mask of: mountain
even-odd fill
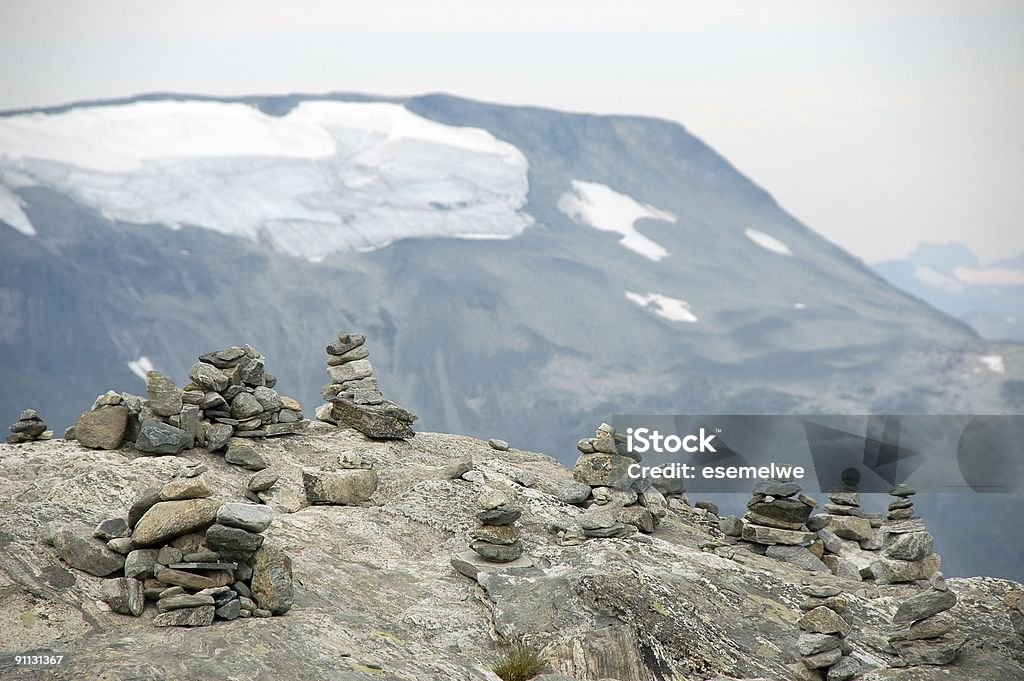
[[[248,342],[265,354],[282,390],[299,398],[311,415],[324,382],[323,347],[342,329],[365,331],[375,347],[374,362],[385,395],[420,414],[419,429],[516,438],[523,446],[572,460],[576,440],[613,414],[732,413],[1012,413],[1024,406],[1024,352],[1019,344],[986,342],[969,327],[908,295],[786,213],[773,198],[679,124],[642,117],[589,115],[481,103],[443,95],[390,99],[351,95],[224,98],[155,95],[2,114],[0,130],[0,420],[13,423],[21,409],[32,406],[60,433],[107,388],[142,393],[145,368],[153,366],[181,381],[199,354]],[[964,543],[946,551],[951,575],[990,557],[992,535],[972,521],[957,520]],[[970,504],[1006,518],[1012,502],[977,499]],[[992,561],[984,569],[1007,575],[1020,561]],[[960,501],[945,504],[950,517],[963,518]]]
[[[1002,259],[983,267],[977,257],[967,246],[958,243],[942,244],[923,243],[904,259],[886,261],[874,264],[873,269],[886,280],[942,311],[965,322],[983,337],[995,340],[1024,341],[1024,254]]]
[[[150,602],[139,617],[113,613],[103,600],[106,580],[70,566],[41,537],[52,523],[91,528],[105,518],[124,516],[141,490],[162,485],[185,465],[204,465],[206,482],[216,501],[239,502],[253,473],[226,462],[223,456],[196,449],[182,456],[137,456],[131,447],[115,452],[88,450],[71,441],[1,446],[0,583],[0,675],[5,679],[230,679],[498,681],[492,670],[504,644],[522,638],[542,650],[550,681],[790,679],[789,665],[799,664],[798,641],[802,583],[810,581],[842,592],[852,654],[867,678],[879,681],[988,681],[1024,677],[1024,617],[1014,610],[1024,589],[1019,582],[981,577],[947,580],[958,601],[948,614],[952,637],[968,640],[952,665],[903,667],[886,643],[898,608],[920,590],[915,584],[879,585],[809,571],[734,542],[701,510],[674,502],[652,534],[571,541],[551,528],[572,527],[584,512],[545,490],[572,479],[570,472],[549,456],[515,448],[503,453],[469,437],[422,432],[407,442],[371,442],[352,430],[324,428],[255,445],[280,478],[273,489],[273,519],[263,541],[290,556],[294,603],[284,615],[223,621],[190,629],[156,627],[157,604]],[[501,493],[523,514],[516,522],[532,567],[490,566],[471,579],[453,569],[452,557],[466,552],[484,494]],[[303,469],[337,467],[341,455],[374,467],[381,482],[367,504],[318,506],[292,502],[303,497]],[[473,458],[472,479],[448,479],[446,465],[466,455]],[[54,665],[16,665],[17,656],[62,656]],[[532,474],[532,488],[515,483]]]

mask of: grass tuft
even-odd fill
[[[546,666],[546,660],[542,655],[540,649],[524,642],[517,642],[510,645],[497,661],[493,669],[494,673],[504,681],[528,681],[541,673]]]

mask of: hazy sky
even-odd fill
[[[514,2],[400,0],[365,2],[294,0],[288,2],[183,0],[168,3],[34,0],[0,4],[0,109],[47,105],[158,90],[223,94],[348,91],[401,95],[440,91],[486,100],[582,111],[652,115],[678,121],[713,146],[808,225],[868,261],[903,256],[921,241],[964,241],[988,261],[1024,251],[1024,1],[766,2],[693,4],[671,1],[521,0]]]

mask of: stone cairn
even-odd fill
[[[244,503],[226,503],[213,499],[203,463],[186,466],[164,486],[146,489],[131,506],[127,516],[104,519],[93,530],[75,526],[50,524],[42,537],[68,565],[99,577],[109,577],[102,583],[102,598],[114,612],[140,617],[148,601],[155,602],[157,613],[152,622],[156,626],[209,626],[216,620],[281,615],[292,607],[293,588],[291,560],[283,551],[264,541],[263,533],[271,523],[275,512],[269,507]]]
[[[469,548],[486,561],[497,563],[508,563],[519,559],[524,549],[520,540],[521,532],[515,523],[521,516],[521,511],[510,505],[508,497],[502,492],[492,491],[482,494],[478,502],[482,510],[476,514],[476,518],[480,521],[480,525],[471,531],[472,541]]]
[[[6,444],[17,444],[27,442],[42,441],[52,439],[53,433],[42,420],[35,409],[26,409],[21,412],[19,420],[9,428],[10,434],[6,439]]]
[[[934,542],[932,535],[927,530],[922,519],[914,516],[912,497],[917,491],[901,483],[889,493],[894,499],[890,502],[886,521],[882,528],[882,556],[871,564],[871,571],[877,583],[882,584],[911,583],[930,579],[941,568],[941,557],[933,552]]]
[[[364,334],[341,332],[336,340],[326,347],[328,356],[327,371],[331,383],[323,387],[321,394],[328,402],[317,409],[316,416],[319,420],[336,425],[354,428],[369,437],[379,439],[406,439],[416,435],[410,426],[418,418],[415,414],[384,398],[374,377]]]
[[[799,565],[813,571],[827,571],[827,567],[820,560],[822,550],[816,536],[807,525],[810,514],[818,505],[817,501],[803,493],[800,484],[788,479],[763,479],[756,483],[742,519],[732,516],[723,517],[719,522],[719,528],[725,535],[739,538],[755,551],[781,560]]]
[[[563,485],[558,492],[562,502],[585,506],[586,510],[578,521],[578,527],[559,528],[559,539],[564,544],[578,543],[588,538],[627,537],[638,531],[647,534],[651,533],[667,513],[669,502],[665,495],[649,479],[632,477],[628,473],[629,466],[640,461],[640,455],[628,451],[625,437],[617,434],[612,426],[602,422],[593,438],[582,438],[576,447],[581,453],[573,469],[574,483]],[[676,495],[682,492],[681,487],[670,487]]]
[[[805,597],[799,607],[804,613],[797,623],[801,632],[798,639],[798,650],[802,659],[790,668],[796,681],[848,681],[860,673],[861,663],[851,655],[852,648],[845,639],[851,631],[850,624],[841,616],[848,610],[848,602],[839,588],[825,585],[807,584],[801,587],[801,592]]]
[[[871,565],[876,581],[881,584],[913,584],[923,591],[902,601],[893,619],[896,629],[888,638],[889,644],[905,665],[940,665],[953,662],[965,640],[952,635],[954,623],[951,617],[943,614],[957,603],[957,597],[949,588],[940,571],[941,558],[933,552],[934,542],[932,535],[926,530],[922,519],[914,516],[912,497],[917,491],[901,483],[889,493],[892,497],[883,529],[883,556]]]
[[[274,389],[276,378],[265,370],[265,358],[249,345],[203,354],[188,372],[190,383],[180,390],[172,379],[156,371],[146,373],[147,398],[110,391],[98,398],[90,411],[83,413],[74,427],[65,436],[87,447],[101,449],[117,449],[125,442],[132,442],[139,452],[158,455],[177,454],[194,447],[204,447],[211,452],[226,449],[226,460],[256,471],[267,465],[242,438],[262,438],[302,432],[310,423],[302,416],[300,404],[292,398],[280,395]]]

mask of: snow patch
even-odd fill
[[[972,285],[1003,286],[1019,286],[1024,285],[1024,271],[1006,268],[987,268],[979,269],[964,267],[956,267],[953,271],[954,276],[961,282]]]
[[[520,150],[483,130],[435,123],[393,103],[303,101],[284,116],[269,116],[246,104],[191,101],[167,101],[78,108],[55,114],[32,113],[0,118],[0,186],[13,186],[6,178],[53,187],[113,220],[178,228],[189,224],[270,245],[279,252],[308,259],[336,252],[374,250],[403,238],[430,237],[512,238],[534,222],[523,210],[528,190],[528,162]],[[13,214],[7,191],[6,212]]]
[[[694,323],[698,321],[697,317],[693,314],[688,303],[682,300],[656,293],[650,293],[644,294],[627,291],[625,297],[643,308],[651,310],[656,314],[671,321]]]
[[[36,236],[36,231],[22,208],[22,203],[18,196],[12,191],[0,183],[0,221],[5,222],[18,231],[28,236]]]
[[[984,355],[978,357],[978,360],[988,368],[990,372],[1001,374],[1005,373],[1004,357],[1000,355]]]
[[[920,281],[926,284],[954,293],[961,293],[964,289],[964,285],[959,281],[927,266],[917,266],[914,270],[913,276]]]
[[[808,306],[806,304],[799,302],[798,302],[793,305],[794,309],[801,310],[807,309]]]
[[[637,220],[645,218],[674,223],[677,218],[672,214],[639,202],[630,196],[616,192],[606,185],[578,180],[571,180],[572,191],[564,194],[558,200],[558,208],[575,221],[602,231],[614,232],[622,235],[621,245],[655,262],[662,260],[670,254],[659,244],[638,232],[634,225]]]
[[[154,370],[154,366],[151,360],[145,356],[141,356],[135,360],[127,362],[127,366],[135,375],[144,380],[145,380],[148,371]]]
[[[759,230],[748,228],[745,231],[745,236],[759,246],[771,252],[781,255],[792,256],[793,254],[787,245],[779,239]]]

